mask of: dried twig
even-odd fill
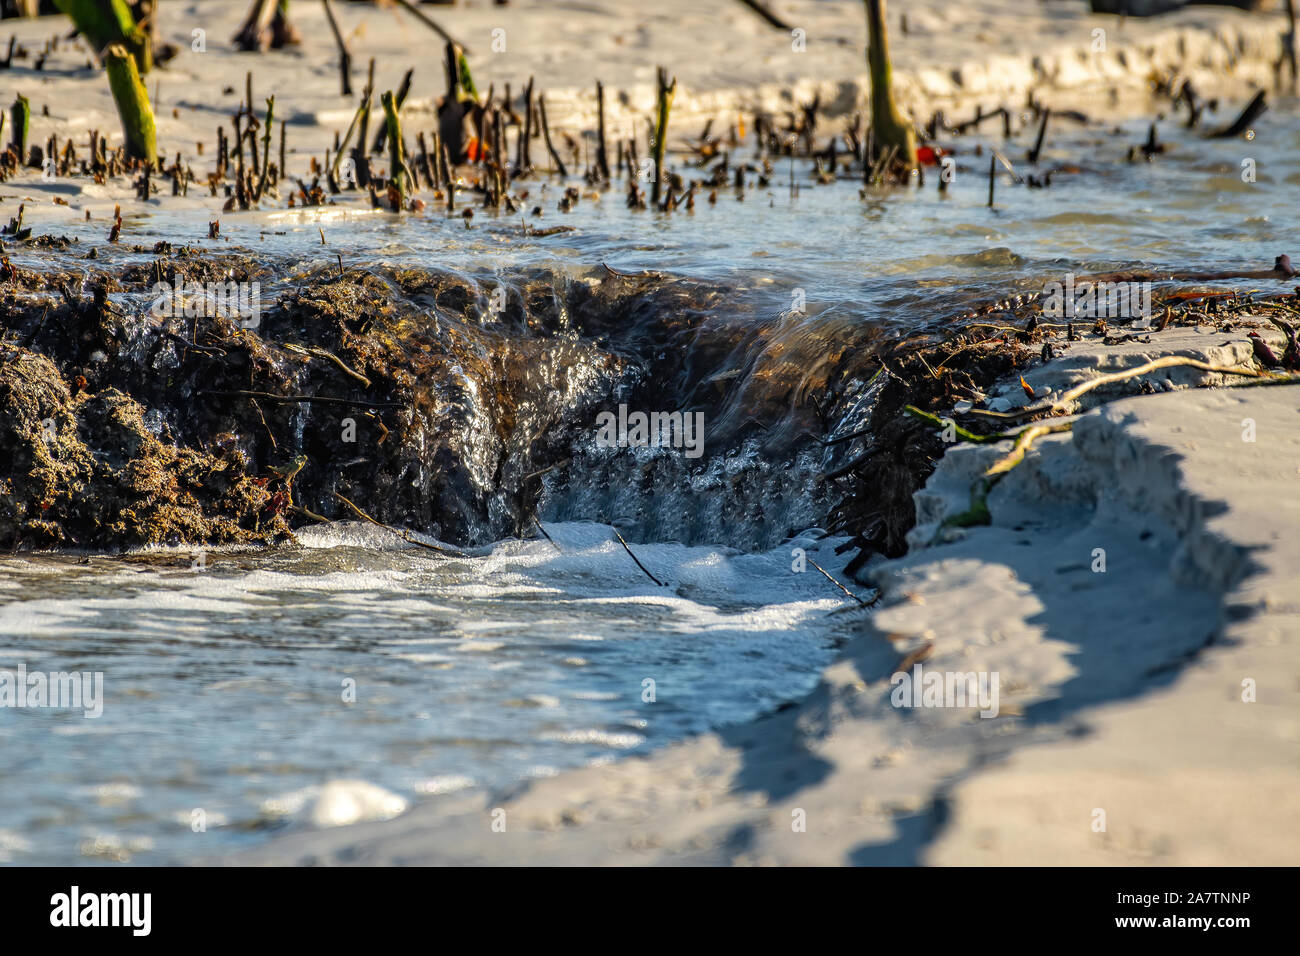
[[[294,395],[281,395],[267,392],[250,390],[205,390],[198,393],[230,397],[240,396],[280,403],[310,403],[327,404],[374,409],[387,408],[404,409],[406,405],[395,402],[371,402],[324,396]]]
[[[259,403],[253,399],[253,404],[266,431],[272,446],[272,451],[278,451],[278,444],[267,422],[264,414]]]
[[[612,528],[615,535],[629,555],[641,570],[657,585],[663,587],[668,586],[656,578],[639,560],[632,551],[621,534],[616,528]]]
[[[322,0],[329,24],[340,53],[340,70],[343,96],[351,96],[353,92],[350,79],[351,73],[352,58],[337,22],[329,0]]]
[[[973,409],[967,414],[996,419],[1013,421],[1027,418],[1040,413],[1055,411],[1070,404],[1086,393],[1103,386],[1120,382],[1163,368],[1182,366],[1188,366],[1212,373],[1237,375],[1256,378],[1271,378],[1276,376],[1253,369],[1214,365],[1184,356],[1164,356],[1134,368],[1096,377],[1068,390],[1058,398],[1005,412],[977,409]]]
[[[1014,446],[1010,452],[993,463],[971,486],[971,506],[967,511],[951,516],[944,521],[940,527],[966,527],[991,524],[991,516],[987,504],[987,498],[992,489],[1005,475],[1022,462],[1035,441],[1039,438],[1048,434],[1071,431],[1073,422],[1035,424],[1016,433]]]
[[[368,522],[391,532],[411,544],[445,555],[464,558],[465,554],[458,550],[428,543],[412,537],[407,532],[374,519],[353,502],[336,491],[332,493],[362,519]]]
[[[739,0],[775,29],[787,32],[791,31],[792,27],[757,0]]]
[[[446,42],[456,44],[467,55],[470,51],[465,45],[457,41],[444,29],[407,0],[393,0],[393,1],[434,31]]]
[[[539,520],[534,515],[533,519],[536,526],[546,540],[550,542],[557,552],[563,554],[562,550],[546,531]]]
[[[539,112],[544,139],[549,154],[560,176],[567,177],[566,167],[552,143],[545,105],[544,96],[539,93],[538,98]]]
[[[1228,138],[1236,136],[1246,131],[1267,108],[1265,90],[1259,90],[1233,123],[1221,129],[1208,134],[1208,138]]]
[[[870,607],[877,603],[880,596],[879,594],[870,602],[864,600],[860,597],[849,590],[813,560],[809,557],[808,562],[829,581],[846,595],[854,600],[862,607]]]

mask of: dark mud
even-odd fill
[[[1033,294],[975,307],[937,306],[912,328],[863,316],[825,322],[797,314],[764,315],[734,288],[655,273],[628,275],[599,267],[575,275],[541,271],[482,281],[450,271],[332,266],[310,270],[236,253],[215,256],[164,245],[115,267],[45,240],[52,264],[38,273],[0,262],[0,547],[118,549],[150,544],[272,543],[306,522],[355,517],[342,495],[378,520],[464,545],[535,534],[537,513],[620,523],[634,539],[682,537],[695,515],[675,525],[662,514],[708,510],[716,520],[703,533],[739,547],[766,547],[812,524],[849,537],[861,556],[900,554],[914,518],[912,497],[944,449],[933,429],[902,412],[905,404],[939,412],[1045,357],[1043,346],[1067,341],[1066,330],[1040,322],[1041,306]],[[705,455],[697,462],[667,450],[653,456],[595,452],[596,415],[621,403],[645,410],[703,411],[707,425]],[[259,283],[263,305],[256,323],[208,307],[158,315],[154,283]],[[1072,335],[1106,335],[1106,329],[1078,328]]]
[[[618,358],[565,331],[569,301],[549,283],[523,283],[499,317],[485,324],[486,299],[477,286],[455,275],[324,271],[284,285],[273,271],[241,256],[162,255],[150,265],[42,276],[11,269],[2,320],[5,328],[3,453],[9,469],[0,545],[124,547],[148,543],[259,540],[308,519],[295,506],[327,518],[351,516],[333,494],[341,493],[382,521],[409,525],[456,542],[516,533],[523,476],[547,465],[546,429],[555,419],[581,415],[583,404],[607,392],[622,368]],[[148,311],[155,280],[176,283],[259,283],[271,293],[255,329],[241,327],[240,315],[156,317]],[[201,462],[203,487],[188,499],[141,485],[136,502],[117,500],[89,476],[92,460],[114,472],[148,470],[178,482]],[[307,459],[287,495],[284,477],[273,472],[301,454]],[[190,512],[189,521],[158,519],[153,509],[165,505]],[[51,418],[71,437],[51,442],[42,423]],[[149,441],[118,435],[126,418]],[[116,417],[92,413],[106,403],[120,410]]]
[[[113,386],[91,394],[82,387],[75,393],[50,359],[24,348],[5,349],[0,370],[0,444],[5,462],[0,487],[0,539],[10,548],[72,547],[110,549],[171,541],[240,542],[262,540],[284,522],[277,517],[266,523],[259,520],[268,498],[233,455],[207,453],[160,440],[145,423],[145,406]]]

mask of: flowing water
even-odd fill
[[[793,548],[836,570],[835,539],[789,536],[816,525],[831,503],[817,477],[836,453],[805,445],[775,459],[749,438],[685,471],[673,449],[596,449],[588,436],[542,491],[540,514],[552,540],[498,540],[449,559],[361,523],[302,532],[299,547],[250,552],[161,550],[128,555],[26,554],[0,558],[0,670],[103,672],[103,716],[67,710],[0,708],[0,862],[179,862],[224,852],[309,821],[322,786],[341,779],[370,781],[411,802],[469,788],[491,788],[650,748],[709,728],[750,719],[806,692],[863,612],[817,573],[791,574]],[[433,209],[401,220],[357,206],[221,216],[226,242],[286,263],[288,277],[346,261],[456,269],[489,289],[529,268],[577,275],[601,262],[626,273],[651,268],[718,283],[735,297],[716,306],[723,320],[766,327],[765,356],[811,366],[839,333],[867,326],[904,331],[979,299],[1035,290],[1063,276],[1144,265],[1159,269],[1264,269],[1291,247],[1300,188],[1300,123],[1292,107],[1260,120],[1260,137],[1207,142],[1165,123],[1161,133],[1175,148],[1152,163],[1125,163],[1126,148],[1145,139],[1145,124],[1083,129],[1055,125],[1043,162],[1078,165],[1041,190],[999,182],[995,211],[987,208],[987,161],[961,140],[956,182],[940,197],[933,178],[923,190],[866,193],[853,181],[814,186],[800,161],[797,195],[780,160],[768,189],[718,190],[717,203],[667,217],[627,210],[619,188],[557,213],[560,190],[533,184],[524,208],[545,207],[541,219],[477,213],[468,226]],[[148,246],[159,240],[216,248],[201,237],[221,200],[168,198],[125,206],[124,238]],[[87,236],[86,208],[100,227],[114,202],[91,187],[63,187],[71,206],[28,208],[38,232]],[[711,370],[719,382],[768,374],[751,354]],[[8,254],[22,268],[46,266],[53,254],[15,246]],[[45,187],[0,186],[0,212]],[[633,549],[657,586],[617,541],[610,523],[633,530]],[[573,225],[575,231],[538,238],[523,226]],[[745,390],[733,388],[732,412],[746,414]],[[108,260],[132,258],[130,250],[101,247]],[[1253,163],[1256,182],[1243,181],[1243,160]],[[1003,147],[1016,161],[1024,142]],[[1261,279],[1270,292],[1290,285]]]

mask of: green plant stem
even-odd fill
[[[654,181],[652,185],[652,202],[657,205],[660,201],[666,143],[666,138],[670,112],[676,86],[676,78],[669,83],[665,69],[660,68],[658,72],[658,81],[659,85],[657,118],[655,128],[655,139],[653,152],[654,162]]]
[[[892,69],[888,47],[885,0],[865,0],[868,25],[868,49],[867,54],[871,86],[871,116],[873,137],[878,154],[882,154],[892,147],[898,147],[898,157],[909,170],[916,167],[916,139],[912,126],[903,116],[894,101],[892,90]]]
[[[269,154],[272,131],[274,124],[274,95],[266,99],[267,109],[264,123],[263,142],[263,157],[260,177],[257,187],[256,199],[260,200],[267,184],[269,172]]]
[[[336,183],[341,161],[354,132],[361,121],[364,113],[368,117],[371,101],[368,88],[361,104],[358,108],[341,142],[334,158],[331,171],[332,177]]]
[[[156,163],[156,130],[154,117],[144,85],[141,80],[134,59],[126,48],[116,43],[105,50],[105,64],[110,86],[122,123],[127,156],[148,161],[151,165]]]
[[[406,208],[408,195],[408,188],[398,108],[392,91],[385,91],[380,98],[385,115],[390,159],[390,179],[398,195],[397,212]]]
[[[152,67],[151,43],[145,31],[135,23],[125,0],[55,0],[55,5],[72,19],[78,30],[98,52],[111,45],[118,44],[128,48],[135,60],[139,75],[147,75]]]

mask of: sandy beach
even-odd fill
[[[878,610],[842,612],[861,619],[860,632],[805,701],[764,719],[632,759],[473,799],[439,798],[393,821],[286,837],[233,862],[286,864],[1059,865],[1293,865],[1300,860],[1300,812],[1293,798],[1300,736],[1293,674],[1300,657],[1299,553],[1292,530],[1299,526],[1300,421],[1291,387],[1226,388],[1224,377],[1183,367],[1164,370],[1089,395],[1072,434],[1049,436],[990,495],[991,527],[939,531],[944,519],[967,509],[971,480],[1010,445],[950,450],[921,493],[909,556],[863,569],[858,579],[882,591]],[[1016,101],[1031,90],[1078,98],[1141,85],[1158,69],[1175,68],[1213,89],[1268,82],[1276,24],[1222,9],[1199,8],[1151,21],[1089,17],[1075,4],[967,3],[958,11],[923,2],[908,6],[909,33],[895,35],[898,84],[907,103]],[[726,29],[775,49],[763,58],[738,57],[716,39],[677,72],[688,91],[683,108],[713,114],[757,99],[770,109],[822,94],[824,102],[853,104],[863,92],[853,81],[861,28],[844,5],[789,2],[777,8],[808,28],[810,54],[797,60],[743,11],[723,11]],[[1246,338],[1183,327],[1120,345],[1083,344],[1024,375],[1031,387],[1058,392],[1090,378],[1175,354],[1226,367],[1251,362]],[[892,706],[890,675],[916,659],[934,670],[1002,674],[1001,715]],[[624,53],[654,48],[663,29],[694,44],[716,35],[693,4],[666,4],[634,24],[603,9],[617,52],[568,36],[590,50],[583,69],[613,75]],[[649,60],[632,68],[644,81],[619,100],[643,112],[652,100]],[[565,77],[570,64],[534,61],[521,43],[519,72]],[[577,120],[592,105],[576,81],[557,97]],[[1112,32],[1107,55],[1089,54],[1086,41],[1096,24]],[[1020,382],[1012,378],[999,393],[1022,405]],[[469,33],[486,30],[491,14],[479,10]],[[1277,348],[1281,337],[1264,322],[1260,330]]]

